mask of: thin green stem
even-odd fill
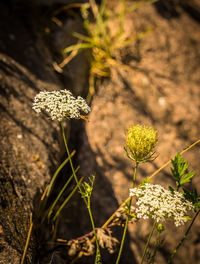
[[[59,199],[69,184],[73,177],[73,173],[68,180],[59,193],[52,205],[49,210],[48,216],[48,220],[49,219],[51,215],[53,210]],[[78,166],[75,171],[75,173],[78,171],[79,167],[80,166]]]
[[[90,198],[88,198],[88,202],[87,206],[91,222],[92,226],[92,227],[94,234],[95,239],[97,248],[97,253],[100,254],[100,249],[97,237],[97,235],[94,222],[91,210],[90,203]],[[96,259],[95,262],[96,264]]]
[[[143,252],[142,258],[140,264],[142,264],[146,255],[149,244],[154,231],[157,224],[157,220],[155,220],[150,234],[149,235],[147,242],[145,246],[145,248]]]
[[[160,233],[158,230],[157,233],[156,240],[154,245],[154,249],[151,259],[151,263],[154,263],[155,261],[155,259],[159,245],[159,241]]]
[[[67,143],[67,142],[64,129],[63,122],[64,121],[61,121],[61,125],[63,138],[64,142],[68,157],[69,157],[69,160],[73,175],[79,190],[80,194],[83,195],[83,193],[80,185],[76,175],[74,167],[72,161],[69,150]],[[83,199],[86,205],[87,205],[87,202],[84,196]]]
[[[170,264],[171,264],[173,259],[181,245],[182,245],[184,241],[187,237],[187,236],[191,229],[197,217],[200,212],[200,210],[198,210],[189,226],[185,233],[183,237],[178,244],[171,255],[170,258],[167,263]]]
[[[128,204],[128,216],[127,216],[125,225],[123,234],[121,243],[118,255],[116,262],[116,264],[118,264],[119,263],[123,248],[125,240],[127,230],[128,226],[129,216],[131,210],[132,198],[133,197],[131,197]],[[135,167],[133,179],[132,187],[133,189],[135,185],[136,175],[139,163],[136,162],[136,166]]]
[[[132,188],[134,188],[136,179],[136,175],[139,163],[136,162],[135,170],[134,171],[134,175],[133,179]]]
[[[78,182],[78,181],[74,168],[70,155],[68,147],[66,138],[64,128],[63,123],[61,120],[61,125],[63,138],[64,140],[65,146],[69,159],[70,164],[73,174],[75,180],[77,185],[74,189],[71,194],[73,195],[73,194],[77,188],[78,188],[81,195],[88,209],[89,214],[92,226],[94,233],[95,238],[97,247],[97,252],[100,253],[99,245],[98,243],[97,236],[95,228],[94,222],[91,211],[90,206],[90,197],[87,201],[81,188],[80,182],[82,179]],[[54,216],[53,220],[56,219],[57,216],[59,212],[56,212],[58,213]],[[66,202],[67,201],[63,202],[66,203]],[[63,207],[65,205],[64,203]]]
[[[117,264],[119,263],[120,259],[124,244],[126,234],[128,225],[128,219],[129,221],[128,217],[128,215],[126,221],[125,225],[122,239],[118,255],[116,263]]]

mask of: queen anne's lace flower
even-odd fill
[[[128,130],[126,138],[126,144],[125,149],[127,154],[129,158],[137,162],[142,162],[149,161],[154,153],[154,149],[156,144],[158,140],[157,133],[157,131],[154,131],[153,128],[139,125],[135,125],[137,126],[131,126]]]
[[[136,217],[139,218],[147,219],[150,217],[157,220],[157,222],[161,221],[165,221],[166,218],[173,218],[176,226],[182,225],[188,220],[187,212],[194,209],[194,207],[190,201],[186,200],[182,193],[175,191],[173,193],[159,185],[155,185],[146,183],[139,188],[130,189],[130,196],[136,196],[136,203],[137,207],[135,210]]]
[[[78,96],[77,98],[74,97],[71,92],[65,89],[65,90],[47,92],[49,91],[43,91],[36,95],[34,99],[33,108],[37,113],[39,113],[43,110],[45,110],[50,116],[52,120],[56,120],[61,121],[65,118],[80,118],[82,112],[86,114],[90,113],[90,108],[82,97]]]

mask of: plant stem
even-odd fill
[[[155,261],[155,259],[159,245],[159,241],[160,233],[161,232],[157,231],[157,235],[156,240],[154,245],[154,249],[151,259],[151,263],[154,263]]]
[[[87,206],[91,222],[92,226],[92,227],[94,234],[95,239],[97,248],[97,252],[96,257],[98,253],[99,254],[100,254],[100,250],[98,241],[97,236],[97,235],[94,222],[91,210],[90,203],[90,198],[88,198],[88,201]],[[96,264],[96,259],[95,262]]]
[[[130,214],[132,201],[132,197],[131,197],[128,204],[128,216],[127,216],[125,225],[123,234],[121,243],[118,255],[116,262],[116,264],[118,264],[120,260],[121,255],[123,248],[125,240],[125,238],[128,226],[129,216]],[[139,163],[137,162],[136,161],[136,165],[135,167],[133,179],[132,187],[133,189],[135,185],[136,175]]]
[[[66,138],[64,128],[62,120],[61,123],[62,133],[65,145],[66,150],[69,158],[70,164],[73,174],[75,180],[80,193],[87,207],[89,214],[92,226],[92,230],[93,229],[96,242],[97,249],[97,253],[100,254],[99,244],[98,243],[97,236],[96,232],[93,218],[90,206],[90,197],[87,201],[81,188],[80,181],[78,181],[74,168],[71,157],[69,151]],[[55,218],[57,214],[56,214],[54,218]],[[73,190],[74,191],[76,188]],[[95,262],[96,264],[96,261]]]
[[[181,245],[182,245],[184,241],[187,237],[187,236],[191,229],[197,217],[200,212],[200,210],[198,210],[189,226],[185,233],[183,237],[178,244],[171,255],[170,258],[167,263],[170,264],[171,264],[173,259]]]
[[[150,179],[160,172],[162,170],[168,165],[171,163],[171,159],[167,162],[152,174],[149,178]],[[180,153],[181,156],[183,154],[196,145],[200,143],[200,139],[196,141],[188,147],[181,152]]]
[[[152,236],[155,228],[157,224],[157,220],[155,220],[150,234],[149,235],[147,242],[145,246],[145,248],[143,252],[142,258],[140,264],[142,264],[146,255],[149,244]]]
[[[83,193],[81,187],[76,175],[74,167],[72,161],[69,150],[67,143],[67,142],[64,129],[63,122],[62,120],[61,123],[62,133],[63,137],[65,146],[69,160],[73,175],[77,185],[80,193],[81,193],[82,196]],[[87,202],[84,196],[83,198],[85,203],[87,206]]]

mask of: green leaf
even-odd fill
[[[168,188],[171,192],[173,195],[175,190],[170,186],[168,186]]]
[[[198,190],[194,189],[191,191],[189,191],[185,189],[183,189],[183,194],[185,198],[193,203],[193,204],[198,203],[200,198],[199,199],[197,191]]]
[[[178,152],[175,157],[175,158],[171,160],[171,162],[173,166],[173,168],[170,168],[173,175],[177,182],[178,181],[182,178],[181,177],[185,172],[188,167],[188,163],[187,161],[185,162],[183,158],[183,156],[182,158],[179,152]]]
[[[200,201],[199,201],[195,203],[194,204],[195,209],[200,208]]]
[[[141,185],[144,185],[146,183],[150,183],[150,179],[151,178],[147,177],[141,182]]]
[[[133,213],[130,215],[131,219],[134,218],[136,219],[137,217],[138,216],[134,213]]]
[[[79,33],[75,32],[72,34],[72,35],[77,38],[81,40],[86,42],[91,43],[93,42],[92,38],[89,37]]]
[[[95,175],[93,175],[90,177],[89,178],[90,183],[89,183],[85,181],[82,183],[82,188],[85,190],[79,191],[81,193],[82,197],[82,198],[86,198],[90,199],[93,189],[94,185]]]
[[[194,177],[196,173],[194,172],[190,172],[186,174],[185,174],[180,181],[180,185],[182,185],[191,181],[191,177],[192,179]]]
[[[171,160],[171,162],[173,167],[171,168],[170,168],[176,182],[177,188],[178,191],[179,187],[186,183],[190,182],[193,177],[194,177],[196,173],[194,172],[190,172],[186,173],[186,172],[188,168],[188,162],[184,160],[182,156],[181,156],[179,152],[178,152],[175,157],[175,158]]]

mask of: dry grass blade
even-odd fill
[[[84,5],[86,4],[82,3],[72,3],[74,4],[69,4],[61,7],[55,11],[53,15],[56,16],[60,13],[64,11],[66,11],[73,8],[79,8],[83,6]]]
[[[95,18],[98,16],[99,10],[98,12],[98,7],[95,1],[93,0],[88,1],[90,2],[90,4],[93,14]]]
[[[77,56],[77,55],[79,51],[80,50],[73,50],[70,55],[65,58],[58,66],[61,68],[62,68],[66,65],[76,56]]]
[[[25,246],[23,253],[23,254],[20,264],[23,264],[25,259],[26,254],[28,247],[29,243],[32,230],[33,226],[32,217],[32,212],[30,215],[30,225],[27,238]]]

